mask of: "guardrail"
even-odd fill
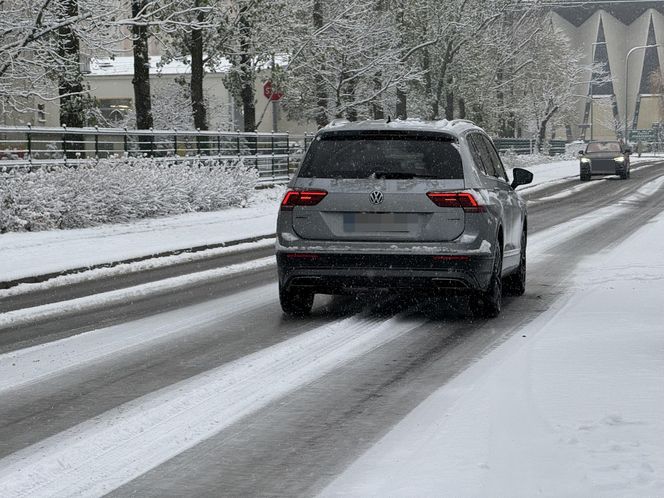
[[[31,169],[55,165],[74,166],[83,163],[117,157],[150,157],[165,161],[177,162],[195,159],[233,160],[239,157],[245,158],[245,163],[255,164],[262,181],[277,182],[287,181],[289,173],[295,168],[313,135],[294,136],[287,133],[254,133],[210,131],[152,130],[133,130],[114,128],[39,128],[28,126],[0,126],[0,168],[7,169],[18,168]]]

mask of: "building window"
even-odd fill
[[[132,109],[132,100],[129,98],[104,98],[98,99],[99,105],[99,110],[102,116],[107,120],[109,124],[114,124],[121,123]]]
[[[46,118],[45,105],[43,104],[38,104],[37,107],[37,119],[38,123],[44,123],[46,122]]]

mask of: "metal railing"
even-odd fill
[[[535,139],[498,138],[493,141],[499,152],[502,153],[512,150],[517,154],[531,154],[535,152]],[[564,154],[566,141],[562,140],[551,140],[548,142],[549,150],[549,155]]]
[[[254,133],[215,131],[155,130],[134,130],[114,128],[84,128],[13,126],[0,126],[0,169],[6,170],[16,168],[33,169],[57,165],[74,166],[78,164],[112,158],[149,157],[163,161],[178,162],[196,159],[231,160],[243,157],[245,164],[255,165],[262,182],[286,182],[297,166],[313,137],[313,132],[297,136],[286,133]],[[533,153],[534,141],[527,139],[501,139],[494,141],[500,153],[512,150],[518,154]],[[549,154],[564,153],[564,140],[549,142]]]
[[[32,169],[56,165],[74,166],[82,163],[112,158],[149,157],[164,161],[178,162],[196,159],[213,160],[231,160],[243,157],[245,164],[254,165],[258,169],[261,180],[274,182],[287,181],[290,172],[296,167],[313,135],[293,136],[287,133],[254,133],[211,131],[151,130],[134,130],[111,128],[52,128],[24,126],[0,126],[0,168],[5,169],[19,168]]]

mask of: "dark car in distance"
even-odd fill
[[[473,309],[482,316],[493,317],[500,313],[503,288],[516,296],[525,292],[527,217],[526,204],[514,188],[532,182],[532,173],[515,167],[510,181],[491,138],[480,128],[463,120],[430,122],[411,120],[381,121],[336,122],[318,132],[284,197],[278,219],[276,246],[281,307],[286,314],[297,315],[310,312],[315,294],[348,294],[370,289],[403,290],[432,293],[449,292],[471,294]]]
[[[587,144],[584,150],[579,151],[580,159],[580,181],[589,181],[593,175],[617,175],[624,180],[629,178],[631,166],[630,161],[631,148],[620,141],[592,141]]]

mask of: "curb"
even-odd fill
[[[276,234],[273,233],[236,240],[167,251],[149,255],[111,262],[76,268],[40,275],[25,277],[9,281],[0,282],[0,290],[4,290],[25,283],[41,283],[57,277],[103,268],[111,268],[120,265],[133,263],[158,258],[177,255],[187,253],[194,253],[212,249],[236,246],[237,245],[255,242],[266,239],[275,238]]]

